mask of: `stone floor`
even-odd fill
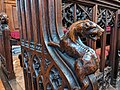
[[[19,61],[18,56],[21,52],[21,50],[20,46],[12,46],[12,50],[13,62],[14,71],[16,78],[12,80],[9,82],[13,90],[25,90],[24,81],[23,70],[21,66],[20,65],[20,59]]]
[[[14,70],[16,78],[16,79],[11,80],[10,83],[13,89],[14,90],[25,90],[24,81],[23,71],[20,65],[20,62],[18,58],[18,54],[15,55],[14,53],[13,58],[13,62]]]
[[[0,90],[5,90],[4,86],[1,80],[1,77],[0,79]]]

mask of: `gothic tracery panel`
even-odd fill
[[[83,20],[88,19],[92,20],[92,15],[93,11],[91,6],[82,5],[79,3],[75,3],[71,2],[69,3],[65,3],[67,2],[63,0],[62,3],[62,18],[63,16],[62,21],[64,27],[69,28],[70,25],[74,22],[79,20]]]
[[[98,16],[98,24],[103,28],[104,28],[109,25],[111,27],[115,26],[114,25],[115,19],[115,11],[113,10],[108,9],[99,7],[98,10],[98,14],[97,12]]]

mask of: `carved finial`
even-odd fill
[[[6,13],[2,12],[0,14],[0,31],[9,30],[8,23],[8,17]]]
[[[6,13],[2,12],[0,14],[0,24],[8,24],[8,17]]]

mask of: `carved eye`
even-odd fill
[[[89,36],[94,37],[96,36],[96,34],[92,34]]]
[[[89,28],[89,26],[86,22],[85,24],[85,27],[88,28]]]

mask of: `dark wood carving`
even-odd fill
[[[2,62],[2,68],[6,75],[9,80],[15,78],[13,68],[12,51],[11,53],[12,47],[10,41],[10,32],[8,24],[8,16],[3,12],[1,13],[0,14],[0,43],[1,41],[0,46],[0,59]]]
[[[25,86],[26,90],[86,90],[97,90],[98,87],[103,89],[103,85],[108,86],[108,78],[111,72],[111,68],[104,67],[105,61],[105,55],[104,51],[105,49],[105,45],[104,40],[105,42],[106,28],[106,21],[104,26],[102,26],[103,22],[101,21],[98,22],[98,19],[104,21],[104,16],[102,12],[106,9],[105,13],[109,14],[110,17],[106,18],[108,20],[110,25],[112,25],[112,28],[116,27],[116,23],[114,23],[110,24],[111,21],[114,22],[114,18],[116,20],[117,17],[115,18],[113,12],[116,12],[119,7],[114,4],[103,2],[99,0],[95,1],[85,0],[74,0],[76,1],[68,0],[17,0],[17,4],[19,20],[19,23],[21,34],[22,60],[25,80]],[[86,37],[91,39],[88,44],[95,44],[92,46],[96,46],[95,41],[101,35],[102,43],[101,41],[102,53],[103,53],[100,57],[100,64],[102,61],[100,68],[101,70],[95,73],[98,67],[98,62],[97,57],[94,50],[87,46],[82,43],[82,37]],[[69,30],[65,35],[61,29],[65,28]],[[99,26],[100,26],[105,30],[104,32]],[[112,34],[115,34],[114,29]],[[90,42],[93,40],[95,43]],[[115,47],[115,43],[114,45],[111,47]],[[115,39],[112,39],[112,43],[113,41]],[[110,9],[113,8],[113,10]],[[96,47],[93,48],[96,49]],[[115,49],[111,51],[114,51]],[[112,20],[111,18],[112,15]]]
[[[80,38],[80,36],[84,36],[89,38],[93,40],[97,40],[97,38],[101,36],[104,31],[100,26],[93,22],[89,20],[81,20],[76,22],[71,25],[69,30],[61,39],[59,44],[55,44],[54,42],[50,42],[47,44],[54,47],[58,47],[62,52],[64,52],[70,56],[74,58],[76,58],[76,60],[74,66],[75,71],[80,81],[81,82],[83,83],[82,90],[85,90],[86,89],[88,85],[87,81],[85,82],[84,80],[86,76],[91,74],[96,73],[94,72],[98,69],[99,61],[96,55],[94,50],[83,44]],[[82,66],[81,64],[82,62]]]

